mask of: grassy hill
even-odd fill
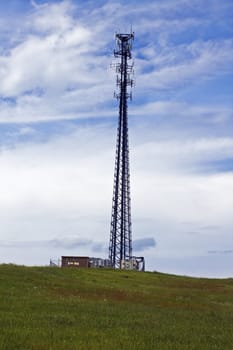
[[[140,350],[183,350],[233,349],[233,279],[202,279],[182,277],[157,273],[143,273],[131,271],[117,271],[101,269],[76,269],[72,268],[64,269],[48,267],[28,267],[9,265],[0,265],[0,350],[7,350]]]

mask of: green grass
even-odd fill
[[[117,271],[101,269],[87,269],[40,267],[28,267],[9,265],[0,265],[0,350],[7,350],[147,350],[183,350],[198,350],[233,349],[233,279],[200,279],[153,273],[143,273],[131,271]]]

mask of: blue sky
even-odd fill
[[[50,258],[71,254],[107,257],[108,249],[118,106],[113,97],[116,76],[109,66],[113,62],[114,34],[119,31],[128,32],[132,26],[135,33],[133,49],[136,85],[133,91],[133,100],[129,104],[131,186],[134,253],[145,256],[148,269],[197,276],[232,276],[233,242],[233,112],[233,52],[232,25],[233,5],[231,0],[203,0],[127,1],[49,1],[9,0],[0,3],[0,222],[0,242],[1,262],[13,262],[23,264],[47,264]]]

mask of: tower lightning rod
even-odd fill
[[[122,268],[123,262],[132,260],[132,235],[131,212],[130,185],[129,154],[128,127],[128,99],[132,99],[132,92],[127,90],[132,88],[134,82],[132,78],[133,72],[133,63],[129,64],[132,58],[131,50],[134,37],[134,32],[129,34],[116,34],[116,48],[114,51],[114,55],[116,58],[120,58],[120,62],[116,63],[114,67],[116,71],[116,84],[119,92],[113,94],[119,102],[119,113],[117,135],[116,151],[114,177],[111,222],[109,249],[109,259],[113,268]]]

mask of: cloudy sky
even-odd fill
[[[147,269],[196,276],[233,276],[233,64],[233,30],[232,25],[233,5],[231,0],[165,0],[161,1],[111,0],[9,0],[0,2],[0,263],[9,262],[30,265],[47,265],[50,258],[57,258],[62,255],[82,255],[107,257],[110,232],[111,205],[118,110],[117,102],[113,97],[115,86],[115,74],[109,67],[114,60],[115,32],[129,32],[133,28],[135,35],[133,50],[136,86],[133,90],[133,101],[129,103],[130,155],[134,255],[145,256]]]

